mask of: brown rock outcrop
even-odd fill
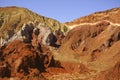
[[[120,13],[119,15],[120,11],[120,8],[118,7],[119,8],[115,8],[103,11],[97,12],[94,13],[87,16],[82,17],[74,20],[70,22],[67,22],[65,23],[68,27],[72,25],[86,23],[93,23],[104,20],[107,20],[114,23],[120,23],[119,18],[120,20]]]
[[[105,20],[102,21],[100,21],[93,24],[86,24],[79,26],[76,27],[70,30],[65,37],[63,41],[63,43],[57,51],[56,56],[55,55],[56,59],[57,59],[61,61],[74,62],[83,63],[84,65],[85,66],[87,65],[88,70],[87,75],[86,75],[81,72],[79,73],[82,73],[82,77],[78,77],[77,79],[88,80],[108,80],[106,79],[113,80],[119,80],[120,78],[119,71],[119,67],[117,67],[114,65],[120,61],[119,56],[120,58],[120,41],[119,37],[120,31],[120,24],[113,23],[109,21]],[[84,69],[86,70],[86,68],[85,67],[82,69],[84,73],[85,72]],[[75,76],[73,76],[72,78],[73,80]],[[69,77],[72,76],[70,73]],[[81,76],[80,74],[79,76]],[[83,77],[84,75],[84,79]]]
[[[3,40],[4,42],[0,42],[5,44],[0,47],[0,80],[10,80],[18,79],[18,80],[46,80],[47,78],[48,80],[119,80],[120,79],[120,23],[119,23],[119,13],[120,13],[120,9],[119,8],[108,10],[103,12],[94,13],[94,14],[78,19],[70,23],[70,22],[65,24],[69,27],[70,30],[64,37],[64,31],[68,32],[66,30],[68,29],[64,28],[64,30],[62,31],[63,27],[61,27],[59,26],[59,28],[55,28],[56,25],[57,25],[57,23],[52,22],[52,24],[51,23],[49,23],[49,19],[48,20],[41,16],[39,19],[35,17],[28,18],[28,19],[31,19],[32,18],[32,21],[30,23],[28,23],[29,20],[26,20],[27,19],[25,15],[20,17],[20,19],[23,19],[23,17],[25,18],[25,23],[23,27],[22,24],[23,22],[21,22],[22,20],[19,21],[17,22],[21,24],[21,26],[18,27],[18,24],[16,24],[17,26],[13,26],[13,27],[16,27],[15,29],[16,29],[15,32],[12,32],[12,30],[11,25],[14,24],[11,22],[11,24],[9,28],[8,27],[5,27],[5,28],[7,28],[5,32],[6,34],[2,35],[2,37],[5,36],[4,38],[5,40]],[[4,11],[6,12],[6,10],[9,12],[12,10],[15,9],[15,12],[18,8],[14,7],[13,8],[0,8],[1,11],[0,14],[4,13]],[[0,27],[2,25],[2,28],[0,28],[0,30],[3,30],[4,33],[4,25],[2,23],[6,24],[6,22],[3,22],[7,20],[4,20],[4,15],[2,15],[3,18],[0,19]],[[37,23],[40,20],[40,22],[44,22],[45,21],[46,24],[48,23],[48,26],[50,26],[50,27],[43,26],[39,22]],[[30,15],[33,15],[33,13],[26,11],[26,9],[22,9],[22,10],[26,11],[26,13],[29,12],[29,17]],[[9,32],[9,36],[5,36],[5,35],[8,35]],[[34,14],[35,15],[38,17],[38,15]],[[6,31],[8,31],[8,33],[6,33]],[[15,19],[15,21],[17,20]],[[8,40],[6,40],[7,38]],[[7,13],[5,14],[6,15]],[[14,21],[14,18],[13,18]],[[51,20],[54,21],[54,20]]]
[[[50,28],[53,32],[53,34],[56,30],[60,30],[64,33],[66,33],[63,28],[66,27],[66,29],[68,28],[56,20],[42,16],[35,13],[25,8],[15,7],[15,6],[13,7],[0,7],[0,45],[1,45],[9,41],[10,38],[17,33],[18,33],[19,29],[20,31],[22,27],[25,23],[25,25],[30,22],[34,23],[34,27],[35,27],[39,24],[41,26],[45,26]]]
[[[52,58],[52,53],[50,51],[49,52],[45,46],[42,47],[41,45],[41,48],[42,52],[38,51],[37,51],[33,48],[31,44],[25,43],[19,40],[14,40],[16,41],[13,41],[3,46],[5,48],[1,48],[1,52],[0,61],[1,62],[4,64],[2,65],[1,63],[0,67],[0,72],[1,76],[0,77],[16,77],[16,76],[21,78],[22,77],[21,75],[25,76],[26,75],[32,75],[30,71],[33,69],[35,69],[40,73],[36,75],[40,75],[41,72],[45,71],[45,70],[50,64],[50,62]],[[5,63],[6,61],[7,63],[7,64]]]

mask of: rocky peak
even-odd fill
[[[80,18],[68,23],[66,23],[67,27],[62,25],[58,22],[55,20],[41,16],[38,15],[28,10],[23,8],[12,7],[9,7],[5,8],[0,8],[0,34],[2,47],[1,45],[0,50],[0,79],[4,80],[7,79],[13,80],[13,79],[17,80],[21,79],[26,80],[32,79],[31,80],[66,80],[71,80],[75,79],[82,80],[119,80],[120,78],[120,27],[119,18],[120,8],[117,8],[101,12],[97,12],[88,16],[87,16]],[[66,31],[67,33],[68,34],[64,35]],[[69,27],[69,32],[68,30]]]
[[[105,20],[109,21],[113,23],[120,23],[119,18],[120,20],[120,8],[114,8],[112,9],[106,10],[104,11],[96,12],[87,16],[82,17],[74,20],[73,21],[64,23],[67,27],[68,25],[68,29],[70,27],[73,27],[83,25],[89,23],[93,24],[100,21]]]
[[[32,11],[29,10],[25,8],[15,7],[0,7],[0,37],[4,42],[4,40],[7,41],[15,34],[18,33],[24,24],[26,24],[30,22],[34,23],[34,27],[37,27],[37,25],[45,26],[46,27],[50,27],[50,28],[53,32],[53,34],[56,30],[60,30],[64,33],[65,33],[64,28],[65,26],[63,25],[59,22],[53,19],[42,16],[32,12]],[[1,40],[0,42],[2,42]]]

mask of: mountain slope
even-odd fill
[[[87,80],[104,80],[108,79],[111,80],[116,79],[114,80],[120,79],[119,77],[120,75],[117,73],[119,73],[120,65],[119,67],[120,55],[120,21],[119,23],[120,15],[120,8],[115,8],[117,9],[113,9],[89,15],[90,16],[83,17],[71,22],[67,23],[66,23],[68,28],[72,26],[72,27],[65,37],[62,44],[55,54],[56,59],[61,61],[81,63],[85,65],[90,71],[85,75],[84,73],[84,79],[83,76],[78,78],[78,79]],[[107,14],[108,18],[103,19]],[[115,69],[117,64],[118,64],[117,69],[118,69],[118,71]],[[109,74],[112,70],[114,73]],[[118,76],[113,76],[111,75],[116,75]],[[110,75],[109,77],[107,76]]]
[[[10,39],[10,38],[22,28],[23,24],[25,24],[31,22],[35,25],[34,26],[40,25],[43,26],[50,27],[53,31],[54,32],[57,30],[61,30],[63,33],[64,31],[65,26],[61,24],[61,23],[53,19],[42,16],[32,12],[32,11],[29,10],[24,8],[16,7],[12,6],[14,7],[7,7],[3,8],[5,7],[2,8],[1,6],[0,11],[0,38],[2,38],[6,40]]]
[[[87,16],[82,17],[74,20],[70,22],[66,22],[65,25],[69,27],[70,29],[70,27],[73,28],[73,27],[83,25],[87,23],[92,23],[92,24],[99,21],[103,20],[107,20],[114,23],[120,23],[119,19],[120,21],[120,8],[114,8],[112,9],[106,10],[104,11],[96,12]]]
[[[68,23],[65,23],[66,26],[60,24],[58,21],[47,18],[42,16],[38,16],[38,15],[26,9],[22,8],[13,7],[9,7],[7,8],[0,8],[1,12],[0,13],[0,24],[1,28],[0,29],[0,33],[1,37],[8,41],[7,43],[2,45],[0,48],[0,79],[4,80],[5,79],[22,79],[27,80],[31,79],[38,80],[89,80],[119,80],[120,78],[120,23],[119,21],[120,17],[120,8],[116,8],[109,10],[101,12],[97,12],[88,16],[80,18]],[[66,25],[69,29],[69,31],[67,31]],[[64,36],[65,31],[68,33]],[[59,44],[57,44],[57,40]]]

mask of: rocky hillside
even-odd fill
[[[120,8],[116,8],[109,10],[101,12],[97,12],[93,14],[74,20],[75,21],[65,23],[65,24],[69,29],[69,30],[65,36],[64,34],[67,30],[67,28],[56,21],[52,19],[46,18],[42,16],[40,16],[26,9],[22,8],[12,7],[8,7],[10,8],[0,8],[0,12],[1,14],[0,19],[1,29],[0,27],[1,32],[0,33],[2,38],[1,39],[2,45],[0,48],[0,80],[55,80],[119,80],[120,78],[120,21],[119,23],[120,15]],[[11,15],[11,17],[7,17],[6,15]]]
[[[62,44],[55,54],[56,55],[56,59],[63,61],[81,63],[88,67],[88,72],[84,74],[81,74],[84,76],[79,75],[79,78],[77,79],[88,80],[108,80],[106,79],[113,80],[119,80],[120,78],[119,72],[120,66],[119,67],[120,57],[120,24],[119,20],[120,8],[115,8],[117,9],[106,10],[108,11],[99,12],[90,15],[76,20],[67,24],[69,28],[72,25],[74,25],[73,29],[70,30],[65,37]],[[106,16],[108,16],[109,17],[105,19],[101,19]],[[102,17],[98,17],[98,15],[100,16]],[[111,72],[112,70],[113,72],[113,73]],[[94,20],[93,18],[94,16]],[[73,77],[75,77],[74,75]],[[114,75],[116,76],[113,76]]]
[[[70,29],[76,26],[83,25],[87,23],[93,23],[103,20],[107,20],[114,23],[120,23],[119,18],[120,20],[120,13],[119,15],[120,11],[120,8],[115,8],[108,10],[104,11],[96,12],[87,16],[82,17],[74,20],[73,21],[64,23],[64,24],[70,28]]]
[[[25,8],[15,7],[0,7],[0,38],[1,38],[6,41],[7,41],[16,33],[21,29],[23,25],[29,23],[33,23],[36,28],[37,25],[41,26],[50,27],[54,33],[56,30],[59,30],[63,32],[66,32],[66,29],[68,29],[59,22],[53,19],[42,16],[32,12],[32,11],[29,10]],[[0,41],[1,43],[1,39]]]

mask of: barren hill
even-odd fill
[[[23,8],[13,7],[9,7],[5,8],[0,8],[0,36],[6,40],[8,40],[8,42],[4,44],[0,47],[0,79],[5,80],[28,80],[32,79],[37,80],[119,80],[120,78],[120,21],[119,23],[120,15],[120,8],[115,8],[113,9],[95,13],[75,20],[74,21],[65,23],[66,27],[58,22],[58,21],[38,15],[28,10]],[[66,26],[70,29],[69,30],[68,32]],[[67,31],[66,35],[63,33]]]
[[[68,27],[72,27],[65,37],[62,44],[55,54],[56,55],[56,59],[63,61],[80,63],[84,64],[90,70],[87,75],[83,77],[79,77],[79,79],[86,80],[108,80],[106,79],[115,80],[120,79],[119,71],[120,67],[117,67],[118,70],[116,71],[116,66],[114,65],[119,65],[120,57],[120,24],[119,20],[120,8],[117,8],[113,9],[101,12],[98,12],[85,17],[80,18],[71,22],[67,23]],[[109,73],[112,71],[113,71],[113,73]],[[104,17],[107,16],[107,18]],[[117,76],[112,76],[115,75]],[[59,54],[59,58],[58,56]]]
[[[16,33],[21,29],[23,25],[29,23],[33,23],[34,26],[38,26],[36,25],[50,27],[53,31],[54,32],[57,30],[62,30],[60,31],[64,32],[64,29],[62,29],[66,27],[64,26],[59,22],[56,20],[42,16],[35,13],[25,8],[23,8],[12,6],[14,7],[0,7],[0,38],[5,39],[3,40],[7,41]]]
[[[114,23],[120,23],[119,18],[120,20],[120,13],[119,15],[120,11],[120,8],[114,8],[112,9],[106,10],[104,11],[96,12],[87,16],[82,17],[74,20],[70,22],[66,22],[65,25],[69,27],[73,27],[72,28],[76,26],[83,25],[87,23],[93,23],[103,20],[107,20]]]

